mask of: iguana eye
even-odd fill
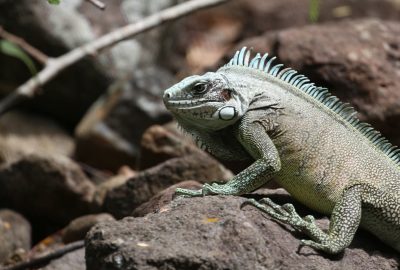
[[[192,92],[193,90],[194,94],[202,94],[207,91],[208,85],[205,83],[201,82],[196,84],[192,87]]]

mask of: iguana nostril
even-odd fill
[[[165,93],[164,96],[165,99],[170,99],[171,98],[171,94],[169,93]]]

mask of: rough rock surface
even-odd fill
[[[285,226],[272,221],[259,211],[251,206],[240,207],[245,199],[241,197],[227,196],[209,196],[200,198],[180,198],[176,199],[160,213],[150,214],[142,218],[127,217],[123,220],[99,224],[92,228],[86,238],[86,264],[88,270],[107,269],[257,269],[358,269],[362,270],[371,269],[397,269],[400,264],[397,254],[391,249],[383,245],[371,235],[365,232],[358,233],[352,245],[343,254],[336,256],[328,256],[317,252],[306,246],[299,250],[299,239],[305,237]],[[269,197],[280,203],[289,200],[287,196],[278,195]],[[326,219],[317,219],[326,228]]]
[[[149,200],[138,207],[132,212],[132,216],[138,217],[148,215],[146,214],[160,212],[164,211],[165,207],[173,200],[175,196],[175,192],[177,188],[192,189],[196,190],[201,188],[203,186],[199,182],[191,180],[187,181],[184,181],[177,184],[171,186],[155,195]]]
[[[6,260],[18,250],[25,252],[29,251],[31,247],[31,227],[28,221],[24,217],[17,213],[11,210],[7,209],[0,209],[0,263]]]
[[[82,216],[75,219],[70,222],[63,230],[62,237],[63,243],[67,244],[68,243],[84,239],[87,232],[95,225],[100,222],[110,221],[115,220],[110,214],[106,213],[99,214],[94,214]]]
[[[11,162],[15,161],[25,155],[30,154],[36,154],[41,156],[48,157],[59,155],[66,156],[71,156],[73,151],[74,145],[73,139],[69,134],[53,121],[31,114],[24,112],[13,111],[3,115],[0,119],[0,163]]]
[[[224,181],[229,180],[232,176],[231,172],[226,169],[218,162],[206,153],[198,152],[200,153],[178,158],[174,158],[149,169],[140,172],[122,185],[108,191],[105,198],[103,206],[103,211],[110,213],[117,218],[121,218],[130,215],[134,209],[143,203],[148,201],[154,195],[168,187],[175,184],[186,180],[195,179],[200,182],[215,181]]]
[[[123,165],[128,165],[132,167],[136,167],[140,146],[140,140],[144,131],[151,125],[157,123],[164,123],[172,119],[162,103],[162,91],[172,84],[172,78],[170,74],[163,70],[158,68],[151,68],[143,70],[139,70],[135,72],[133,81],[120,81],[111,86],[107,94],[96,102],[86,114],[76,129],[77,146],[75,155],[79,160],[96,167],[115,171]]]
[[[360,112],[360,118],[368,122],[378,129],[394,143],[400,146],[400,90],[400,31],[400,23],[394,22],[387,22],[370,19],[366,20],[347,21],[339,23],[296,28],[275,32],[268,32],[261,36],[242,41],[238,47],[244,46],[253,47],[255,51],[267,52],[278,57],[280,62],[310,77],[312,81],[321,86],[328,87],[330,91],[345,101],[351,103]]]
[[[31,155],[23,158],[11,164],[7,164],[0,169],[0,207],[6,207],[14,209],[20,212],[29,218],[42,223],[64,224],[74,218],[94,211],[95,209],[91,202],[95,190],[94,186],[81,170],[80,167],[71,160],[65,157],[51,158],[45,158]]]
[[[39,269],[44,270],[86,270],[85,261],[85,250],[86,249],[82,248],[69,253],[65,255],[52,261],[46,266],[42,268]]]

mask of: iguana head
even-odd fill
[[[180,124],[195,126],[205,130],[217,130],[222,129],[234,123],[243,116],[248,106],[243,96],[230,84],[228,80],[223,74],[216,72],[209,72],[200,76],[196,75],[188,77],[166,90],[165,90],[163,99],[168,110],[172,112]]]

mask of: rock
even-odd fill
[[[142,170],[152,167],[172,158],[180,157],[197,153],[201,150],[195,145],[190,137],[186,136],[177,129],[177,125],[174,121],[163,126],[155,125],[148,128],[143,134],[141,142],[141,155],[139,166]]]
[[[106,213],[99,214],[94,214],[82,216],[75,219],[70,222],[63,230],[62,237],[63,243],[67,244],[76,241],[84,239],[87,232],[95,225],[100,222],[110,221],[115,220],[110,214]]]
[[[164,44],[165,50],[169,52],[163,55],[165,65],[183,76],[195,73],[200,73],[216,65],[215,60],[221,57],[227,49],[232,47],[232,43],[242,39],[259,35],[265,32],[311,24],[310,15],[310,0],[275,0],[271,1],[249,0],[236,0],[213,8],[198,12],[176,23],[174,32],[179,34],[169,36],[170,41]],[[317,23],[332,21],[338,21],[351,18],[378,17],[387,20],[400,20],[400,9],[397,1],[389,0],[378,1],[374,0],[325,0],[319,1],[318,18]]]
[[[368,122],[379,130],[395,144],[400,145],[400,91],[400,45],[400,23],[374,20],[359,20],[330,24],[296,28],[275,32],[268,32],[261,36],[243,41],[238,47],[244,46],[253,47],[255,51],[268,52],[278,57],[279,61],[303,74],[307,75],[317,85],[328,87],[333,93],[346,102],[350,102],[359,112],[360,119]]]
[[[232,174],[227,170],[218,162],[206,153],[199,152],[198,154],[189,155],[184,157],[171,159],[163,163],[149,169],[140,172],[120,186],[108,191],[104,200],[103,211],[110,213],[117,218],[121,218],[130,215],[134,209],[151,198],[159,192],[170,186],[188,179],[195,179],[203,183],[207,181],[225,181],[231,178]]]
[[[188,181],[184,181],[171,186],[155,195],[148,201],[144,203],[138,207],[132,212],[132,216],[139,217],[147,215],[148,213],[152,213],[161,212],[165,210],[165,206],[169,204],[173,200],[175,196],[175,192],[177,188],[194,189],[194,190],[199,189],[203,186],[199,182],[191,180]]]
[[[151,125],[157,123],[164,123],[172,119],[162,103],[162,91],[172,84],[171,75],[161,69],[150,68],[142,71],[137,71],[134,76],[136,78],[130,82],[126,81],[117,83],[110,88],[108,94],[95,103],[82,120],[76,130],[77,145],[75,155],[79,160],[96,167],[115,171],[124,164],[132,167],[136,167],[139,151],[140,140],[144,131]]]
[[[11,210],[7,209],[0,209],[0,263],[6,260],[15,253],[21,251],[26,252],[30,250],[31,246],[31,228],[30,224],[24,217],[17,213]]]
[[[248,31],[244,34],[248,37],[260,34],[268,30],[275,30],[306,25],[312,23],[310,19],[310,2],[305,0],[300,1],[294,0],[275,1],[241,0],[237,4],[239,10],[242,14],[241,18],[245,24],[244,28]],[[385,0],[377,2],[374,0],[343,0],[339,1],[335,0],[326,0],[319,2],[319,7],[317,23],[333,21],[338,21],[351,18],[374,17],[389,20],[400,20],[400,10],[398,4],[390,0]]]
[[[199,198],[177,198],[159,213],[149,214],[142,218],[127,217],[119,221],[108,222],[99,224],[92,228],[86,238],[86,264],[88,270],[101,269],[244,269],[383,269],[396,269],[400,264],[397,254],[391,249],[383,245],[371,235],[364,232],[358,233],[353,243],[343,254],[336,256],[329,256],[319,253],[308,247],[304,247],[298,251],[299,247],[299,242],[304,236],[290,228],[273,221],[254,207],[246,206],[241,209],[241,205],[245,199],[241,197],[231,196],[208,196]],[[270,197],[276,201],[291,201],[288,197],[279,195]],[[318,218],[318,222],[326,227],[327,223],[325,219]]]
[[[36,154],[45,157],[50,157],[59,155],[66,156],[71,156],[74,148],[74,142],[72,138],[69,134],[53,121],[31,114],[24,112],[13,111],[3,115],[0,119],[0,163],[15,161],[24,156],[31,154]]]
[[[123,166],[120,170],[119,170],[117,174],[111,177],[105,181],[101,183],[96,186],[96,190],[94,195],[93,202],[98,205],[103,205],[106,196],[108,192],[116,188],[121,186],[126,183],[129,179],[137,175],[137,172],[132,170],[128,167]]]
[[[85,250],[86,249],[82,248],[68,253],[63,256],[52,261],[46,266],[42,268],[39,269],[44,270],[86,270],[85,261]]]
[[[72,219],[97,210],[96,206],[92,204],[93,195],[95,190],[94,186],[81,170],[79,166],[71,160],[65,157],[60,157],[45,158],[33,155],[29,155],[11,164],[0,167],[0,207],[5,207],[17,210],[29,218],[33,222],[39,222],[47,225],[54,224],[64,225]]]
[[[197,147],[190,136],[186,135],[179,131],[175,122],[171,122],[162,126],[158,125],[155,125],[146,130],[142,137],[141,146],[140,169],[146,169],[161,163],[169,159],[194,154],[204,153],[205,152]],[[233,161],[217,160],[227,168],[236,174],[249,166],[252,162],[251,160],[247,161]]]

